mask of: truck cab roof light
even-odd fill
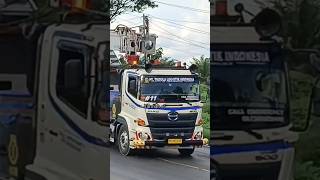
[[[139,56],[137,55],[128,55],[127,57],[127,61],[129,65],[131,65],[135,66],[139,64]]]

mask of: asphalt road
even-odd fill
[[[110,168],[111,176],[110,180],[172,180],[170,179],[179,180],[196,180],[209,179],[210,173],[209,148],[201,148],[197,149],[191,157],[181,157],[178,151],[173,149],[165,149],[141,152],[133,156],[125,157],[119,154],[116,148],[114,146],[110,151]]]
[[[196,149],[195,153],[190,157],[181,157],[177,150],[171,149],[160,150],[146,151],[138,153],[136,155],[127,157],[120,155],[115,147],[111,147],[110,150],[110,180],[179,180],[196,180],[209,179],[209,171],[210,167],[209,156],[209,148]],[[0,154],[0,180],[4,179],[4,170],[7,168],[5,163],[6,157]]]

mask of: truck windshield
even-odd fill
[[[212,90],[213,98],[212,106],[213,114],[213,122],[212,127],[215,129],[255,129],[279,127],[288,123],[287,90],[286,82],[285,67],[280,54],[274,50],[269,52],[270,49],[266,48],[266,54],[263,55],[263,49],[246,51],[253,47],[249,45],[242,55],[236,58],[236,54],[242,53],[239,50],[235,52],[232,60],[232,48],[228,50],[229,55],[224,51],[224,56],[218,61],[214,61],[211,69],[213,74],[212,79],[214,85]],[[216,54],[215,60],[220,59]],[[226,63],[226,58],[229,61]],[[250,59],[250,62],[246,61]]]
[[[141,83],[141,94],[140,99],[144,101],[150,101],[171,102],[194,101],[199,101],[199,81],[197,76],[143,76]]]

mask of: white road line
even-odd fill
[[[194,169],[201,170],[201,171],[210,172],[210,170],[205,169],[190,165],[176,162],[172,161],[162,158],[156,158],[160,160],[168,163],[177,165],[187,167]]]

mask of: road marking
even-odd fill
[[[177,165],[187,167],[194,169],[201,170],[202,171],[209,172],[211,171],[203,168],[201,168],[194,166],[182,163],[180,163],[172,161],[162,158],[156,158],[160,160],[168,163]]]

